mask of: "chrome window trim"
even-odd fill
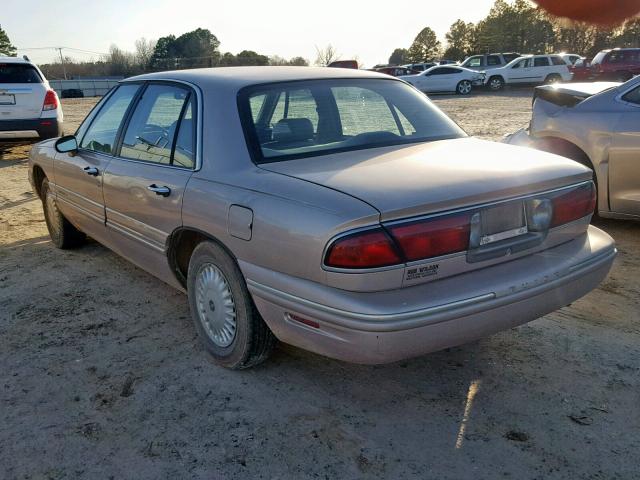
[[[324,247],[322,255],[322,263],[321,268],[327,272],[353,274],[360,274],[373,273],[403,268],[426,262],[436,261],[440,261],[460,255],[466,255],[468,251],[464,251],[402,263],[383,267],[356,269],[339,268],[327,266],[325,262],[329,248],[339,239],[360,232],[382,228],[386,230],[385,227],[410,222],[428,220],[436,218],[485,208],[513,201],[523,200],[576,188],[592,183],[591,179],[582,182],[549,190],[508,198],[497,201],[485,203],[467,207],[414,217],[410,217],[386,222],[381,222],[376,225],[372,225],[361,227],[338,234],[331,238]],[[549,230],[550,231],[564,227],[564,225],[560,225]]]
[[[138,83],[149,84],[156,82],[167,83],[182,84],[190,88],[196,94],[197,102],[196,135],[196,143],[195,168],[182,167],[171,165],[165,165],[157,163],[126,158],[119,156],[113,156],[113,158],[139,163],[157,165],[187,171],[196,172],[201,170],[203,162],[203,123],[203,94],[199,86],[191,82],[187,81],[161,77],[148,80],[139,80],[121,81],[120,84]]]

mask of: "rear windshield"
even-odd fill
[[[0,63],[0,84],[25,83],[42,83],[42,80],[36,69],[33,66],[24,64]]]
[[[337,79],[304,81],[257,86],[244,89],[240,94],[239,105],[249,147],[256,162],[271,162],[323,155],[338,152],[462,137],[466,135],[457,125],[432,104],[426,96],[405,83],[395,80],[361,79]]]

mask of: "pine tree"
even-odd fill
[[[11,43],[8,36],[4,30],[0,27],[0,55],[9,56],[16,56],[17,51],[15,47]]]

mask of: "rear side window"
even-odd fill
[[[160,85],[152,84],[145,89],[132,115],[126,130],[119,156],[126,158],[170,165],[174,163],[172,155],[178,131],[180,120],[189,109],[190,104],[189,99],[191,93],[188,89],[170,85]],[[185,123],[180,147],[180,158],[179,163],[182,167],[186,163],[191,166],[188,157],[193,160],[193,146],[192,142],[193,122],[192,109],[189,113],[190,117]]]
[[[640,105],[640,86],[639,86],[624,95],[622,98],[624,101]]]
[[[561,66],[566,65],[566,63],[561,57],[555,56],[551,56],[553,57],[550,57],[553,64],[553,65],[557,66]]]
[[[80,146],[81,148],[107,154],[114,154],[115,141],[118,131],[131,102],[139,89],[139,85],[131,84],[120,86],[108,99],[97,114],[82,139]]]
[[[0,63],[0,84],[27,83],[42,83],[43,81],[38,72],[33,66],[26,64]]]
[[[500,65],[501,63],[500,57],[496,55],[489,55],[487,58],[487,65],[489,66],[493,66]]]
[[[549,66],[549,59],[546,57],[535,57],[534,60],[534,67],[545,67]]]

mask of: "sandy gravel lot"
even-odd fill
[[[213,364],[196,340],[185,297],[93,242],[76,251],[56,251],[49,242],[40,202],[29,189],[25,159],[30,145],[0,147],[0,479],[146,479],[169,478],[234,479],[254,478],[273,479],[417,478],[424,479],[638,479],[640,472],[640,223],[598,222],[618,241],[620,253],[611,275],[601,287],[569,307],[524,326],[463,346],[394,365],[373,368],[341,363],[286,346],[279,347],[271,361],[251,371],[229,372]],[[468,97],[439,97],[435,101],[470,133],[494,140],[528,123],[530,112],[530,91]],[[63,101],[69,132],[73,130],[94,103],[91,99]]]

